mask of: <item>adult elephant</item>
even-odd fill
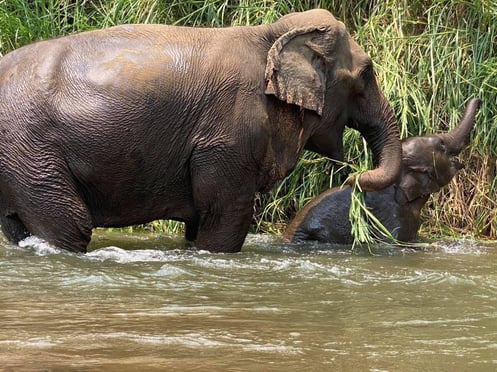
[[[381,189],[391,184],[399,173],[401,149],[395,116],[376,83],[371,60],[352,39],[343,25],[324,9],[290,14],[269,25],[215,29],[203,29],[157,25],[126,25],[39,42],[21,48],[3,57],[0,63],[0,216],[3,232],[10,241],[17,242],[32,233],[61,248],[84,253],[90,240],[93,227],[125,226],[160,219],[172,219],[187,222],[187,238],[196,239],[197,248],[213,251],[235,252],[240,250],[252,219],[254,192],[267,190],[291,171],[304,148],[338,159],[342,158],[342,133],[346,125],[358,129],[369,142],[378,168],[361,174],[359,182],[364,190]]]

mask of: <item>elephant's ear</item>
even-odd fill
[[[276,97],[290,104],[294,104],[313,111],[321,116],[323,110],[326,86],[326,75],[324,70],[326,63],[325,51],[329,46],[324,45],[329,27],[322,26],[320,27],[312,26],[292,30],[284,34],[273,44],[268,53],[265,77],[267,84],[265,93]]]
[[[411,202],[420,197],[439,191],[441,187],[438,187],[432,175],[433,171],[433,166],[417,165],[409,165],[407,167],[408,171],[401,176],[400,187],[404,192],[409,202]]]

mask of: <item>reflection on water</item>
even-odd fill
[[[366,252],[352,252],[323,245],[294,246],[278,243],[267,237],[251,236],[240,253],[232,255],[212,254],[186,247],[180,238],[166,236],[105,233],[100,231],[92,243],[91,252],[85,255],[62,252],[36,239],[23,242],[24,247],[12,246],[0,236],[0,367],[7,371],[65,370],[92,371],[214,370],[220,371],[265,370],[285,371],[310,370],[380,371],[455,370],[489,371],[497,369],[497,246],[465,240],[426,246],[423,250],[378,247],[373,256]]]

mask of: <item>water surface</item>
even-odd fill
[[[61,252],[36,239],[24,241],[21,248],[10,244],[0,235],[0,370],[11,371],[205,371],[332,371],[417,371],[421,369],[443,371],[497,371],[497,245],[466,240],[434,243],[421,250],[378,247],[372,256],[366,251],[339,250],[327,245],[294,246],[281,244],[268,237],[250,235],[241,253],[229,255],[208,253],[185,247],[181,238],[164,235],[104,233],[100,230],[92,242],[90,254],[82,255]]]

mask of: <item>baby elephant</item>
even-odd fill
[[[450,181],[463,165],[451,157],[459,154],[469,143],[470,134],[475,122],[475,117],[480,105],[480,99],[471,99],[467,105],[464,116],[457,127],[447,133],[406,138],[402,142],[402,167],[400,176],[395,184],[383,190],[366,193],[365,201],[368,208],[391,233],[394,238],[400,241],[407,242],[415,240],[420,224],[420,213],[430,194],[437,192]],[[283,236],[284,241],[294,242],[315,241],[325,243],[352,244],[351,227],[349,219],[349,211],[351,200],[351,187],[329,189],[310,201],[296,216],[288,226]]]

